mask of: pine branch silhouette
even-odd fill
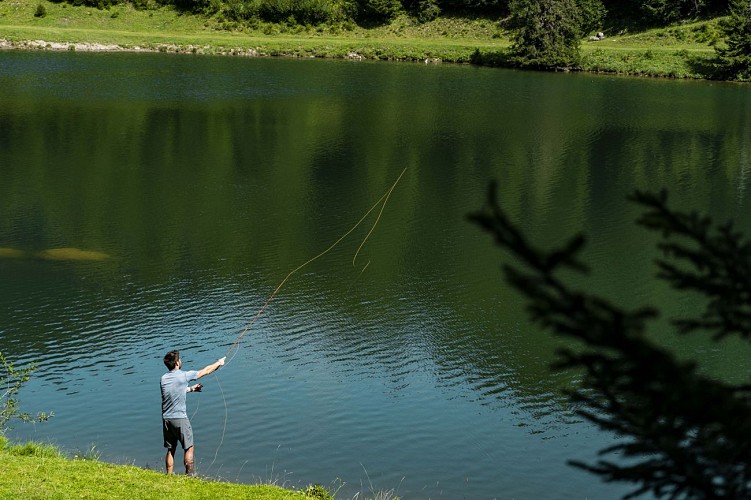
[[[628,311],[602,298],[572,289],[559,275],[563,268],[586,274],[589,268],[577,258],[586,241],[582,235],[575,236],[560,249],[546,252],[535,247],[500,208],[493,183],[485,207],[467,217],[493,236],[497,245],[511,253],[516,263],[502,266],[506,280],[526,298],[531,321],[552,332],[579,341],[584,348],[559,350],[553,369],[579,369],[584,373],[580,388],[566,392],[580,415],[619,438],[616,444],[600,451],[597,463],[568,462],[610,481],[631,482],[637,486],[624,498],[632,498],[649,492],[661,498],[751,498],[751,407],[748,386],[735,386],[701,375],[695,362],[680,361],[670,352],[648,340],[645,334],[650,323],[659,313],[653,306]],[[659,247],[665,254],[658,262],[659,276],[677,290],[701,293],[707,300],[707,307],[695,318],[682,318],[673,322],[678,334],[709,331],[717,342],[733,333],[747,339],[751,331],[751,245],[728,224],[715,227],[709,218],[693,213],[680,213],[667,207],[667,193],[635,192],[629,199],[647,209],[637,223],[662,235]]]

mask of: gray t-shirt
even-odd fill
[[[183,371],[179,369],[175,369],[161,376],[162,416],[165,419],[187,418],[186,399],[186,392],[190,381],[197,379],[198,371],[193,370],[189,371]]]

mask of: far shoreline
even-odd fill
[[[0,50],[9,51],[42,51],[65,52],[100,53],[163,53],[209,55],[222,55],[252,57],[271,57],[271,55],[263,54],[252,48],[247,49],[239,48],[215,50],[208,46],[197,46],[191,45],[185,46],[174,44],[161,44],[155,47],[137,45],[133,46],[126,46],[115,44],[107,44],[91,42],[57,42],[41,40],[25,40],[13,41],[8,39],[0,38]]]
[[[432,25],[419,24],[405,16],[395,20],[391,25],[365,29],[339,30],[329,27],[288,28],[281,25],[268,25],[263,29],[221,29],[211,18],[180,14],[166,7],[142,12],[127,4],[101,9],[43,1],[46,11],[44,18],[34,18],[33,9],[40,0],[5,0],[0,3],[0,51],[42,51],[92,53],[157,53],[310,59],[407,62],[433,64],[453,64],[517,69],[505,62],[507,50],[511,44],[510,35],[499,28],[497,21],[470,19],[438,19]],[[675,79],[710,80],[712,75],[706,72],[715,56],[715,48],[708,43],[692,38],[694,34],[713,29],[719,19],[714,19],[642,33],[608,36],[596,42],[581,40],[581,65],[560,70],[587,74]]]
[[[383,55],[379,57],[368,57],[355,51],[350,51],[343,55],[335,55],[293,52],[288,52],[277,50],[266,51],[261,48],[225,47],[216,47],[209,45],[181,45],[173,43],[161,43],[151,46],[145,44],[132,46],[91,42],[60,42],[40,40],[11,40],[0,37],[0,52],[20,51],[25,52],[35,52],[46,51],[50,52],[107,53],[198,55],[258,58],[317,59],[392,62],[407,62],[415,64],[447,64],[480,67],[482,66],[521,71],[537,71],[490,64],[475,64],[468,60],[444,60],[439,57],[416,58],[412,57],[391,57]],[[651,78],[675,80],[695,80],[720,82],[698,75],[677,75],[673,73],[662,73],[638,69],[627,71],[622,71],[594,66],[589,68],[561,69],[556,72],[581,73],[602,76],[615,76],[631,78]],[[742,84],[746,82],[723,81],[726,83],[737,83]]]
[[[12,40],[0,37],[0,52],[7,51],[16,51],[37,52],[41,51],[58,52],[101,53],[138,53],[153,54],[162,53],[184,55],[201,55],[258,58],[322,59],[363,61],[402,62],[433,64],[447,64],[470,65],[469,58],[456,60],[452,59],[446,60],[439,57],[399,57],[381,54],[377,57],[370,57],[351,49],[345,54],[330,54],[323,51],[319,51],[314,47],[308,51],[292,50],[267,49],[262,47],[221,46],[167,43],[135,45],[124,45],[93,42],[66,42],[48,41],[39,39],[27,40]]]

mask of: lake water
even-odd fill
[[[501,203],[540,245],[553,245],[582,230],[590,236],[583,256],[593,269],[581,286],[631,307],[655,303],[674,316],[696,305],[654,280],[654,236],[633,224],[641,211],[625,199],[634,190],[668,188],[675,207],[702,210],[751,234],[751,90],[743,85],[519,72],[472,67],[306,60],[246,59],[161,55],[2,52],[0,56],[0,250],[0,351],[18,365],[39,365],[20,395],[24,411],[55,411],[49,423],[16,426],[10,437],[53,442],[72,454],[95,448],[103,460],[162,470],[159,385],[165,351],[179,348],[186,368],[199,369],[223,356],[289,272],[324,250],[351,229],[404,172],[369,237],[379,209],[332,250],[291,276],[245,335],[227,367],[204,379],[204,393],[189,395],[199,473],[224,480],[303,487],[315,482],[339,490],[339,499],[392,490],[404,499],[441,498],[614,498],[630,490],[626,485],[609,485],[566,464],[569,459],[590,461],[615,439],[576,417],[559,392],[577,377],[547,369],[562,341],[528,324],[521,301],[502,280],[499,267],[506,257],[465,215],[483,205],[489,180],[498,179]],[[747,380],[751,363],[747,346],[675,338],[661,320],[650,334],[719,378]]]

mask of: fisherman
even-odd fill
[[[178,351],[174,350],[167,353],[164,357],[164,363],[169,371],[161,377],[161,390],[164,446],[167,450],[165,461],[167,474],[173,473],[175,451],[179,440],[184,452],[184,464],[187,475],[195,475],[194,460],[194,448],[192,427],[187,416],[186,403],[186,393],[191,392],[201,392],[203,386],[199,384],[189,386],[190,381],[199,379],[204,376],[212,373],[225,364],[225,356],[214,363],[205,367],[199,371],[181,371],[182,365]]]

